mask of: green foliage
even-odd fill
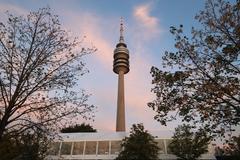
[[[60,132],[63,133],[67,133],[82,132],[97,132],[96,128],[95,130],[90,124],[88,124],[83,123],[79,125],[77,124],[73,126],[69,126],[65,128],[62,128]]]
[[[77,52],[76,47],[82,44],[76,37],[72,37],[62,28],[57,15],[53,15],[49,8],[42,8],[35,12],[30,12],[26,17],[22,16],[15,16],[8,13],[8,20],[6,24],[0,22],[0,111],[0,142],[4,132],[18,132],[18,134],[27,131],[31,132],[36,127],[40,128],[46,133],[54,133],[57,129],[61,125],[77,116],[81,116],[84,118],[90,118],[94,106],[86,104],[89,96],[80,89],[74,89],[77,81],[87,71],[83,62],[82,57],[87,54],[95,52],[96,48],[83,48]]]
[[[49,141],[50,143],[49,139],[40,132],[35,132],[37,133],[25,133],[21,135],[15,136],[17,135],[13,135],[5,134],[2,139],[0,143],[0,150],[1,160],[12,160],[10,159],[19,160],[43,160],[46,155],[48,147]]]
[[[123,140],[122,145],[123,150],[120,153],[116,159],[117,160],[142,160],[157,160],[158,158],[158,153],[159,149],[157,145],[157,142],[154,141],[154,137],[146,130],[144,130],[144,128],[143,124],[138,124],[136,125],[134,124],[131,129],[129,137],[127,137]]]
[[[191,129],[193,128],[189,125],[180,125],[182,126],[178,126],[175,130],[174,136],[172,137],[173,139],[169,146],[170,149],[179,159],[184,160],[195,160],[201,156],[202,154],[207,152],[208,146],[209,143],[211,139],[204,130],[200,129],[199,131],[195,132],[194,133]]]
[[[240,54],[240,22],[239,18],[240,6],[240,0],[234,3],[230,3],[222,0],[206,0],[205,10],[203,10],[195,17],[202,25],[201,29],[192,28],[191,37],[189,38],[183,33],[183,24],[179,28],[171,27],[170,31],[175,37],[175,44],[176,52],[172,52],[166,51],[163,57],[163,65],[167,69],[164,71],[152,66],[151,73],[153,78],[152,83],[154,87],[151,91],[156,94],[156,99],[147,105],[156,112],[155,119],[164,125],[169,121],[175,120],[178,117],[187,122],[192,122],[196,124],[204,125],[206,130],[216,136],[222,136],[229,131],[233,131],[232,127],[240,124]],[[170,72],[167,70],[173,67],[175,71]]]

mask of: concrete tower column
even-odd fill
[[[125,131],[125,108],[124,91],[124,73],[123,71],[119,71],[118,78],[118,91],[117,108],[117,114],[116,127],[116,131]]]

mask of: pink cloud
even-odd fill
[[[96,54],[97,58],[102,62],[102,64],[106,65],[107,68],[112,68],[113,48],[110,43],[106,40],[102,34],[102,33],[99,28],[99,23],[97,19],[90,15],[87,15],[85,18],[88,20],[86,21],[81,21],[85,24],[82,25],[85,27],[81,28],[81,32],[85,35],[87,35],[86,41],[90,42],[94,44],[98,50]]]
[[[103,27],[101,23],[102,21],[101,17],[99,17],[96,15],[88,13],[78,13],[69,11],[65,11],[67,15],[68,19],[67,19],[66,28],[71,28],[71,31],[72,29],[76,35],[77,32],[78,36],[84,36],[83,46],[88,46],[90,47],[93,46],[97,48],[97,52],[94,54],[94,58],[98,58],[97,59],[105,68],[112,69],[113,47],[110,41],[105,37],[104,32],[102,32],[102,27]],[[74,24],[74,26],[67,26],[69,24]],[[81,48],[82,46],[78,46]]]
[[[127,94],[131,94],[127,97],[129,97],[128,101],[130,106],[138,107],[141,106],[146,105],[147,101],[151,98],[150,93],[151,81],[149,71],[149,67],[150,69],[151,65],[147,60],[140,57],[140,56],[138,57],[134,57],[133,62],[132,60],[130,71],[128,75],[126,75],[126,88]]]
[[[135,34],[138,40],[140,38],[144,40],[149,40],[153,38],[157,38],[163,31],[162,27],[161,29],[160,27],[158,18],[151,15],[152,7],[152,3],[148,3],[146,4],[142,4],[135,7],[133,11],[133,17],[135,20],[135,26],[133,26],[133,32],[137,32],[139,34]]]
[[[134,8],[134,12],[133,13],[134,17],[137,21],[138,23],[143,25],[143,27],[149,31],[152,31],[150,32],[157,34],[155,33],[159,33],[160,29],[159,31],[159,25],[158,27],[159,20],[155,17],[150,15],[151,10],[152,8],[150,3],[148,4],[146,4],[140,5]]]

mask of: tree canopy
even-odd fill
[[[97,132],[96,128],[95,130],[90,124],[88,124],[83,123],[79,125],[77,124],[73,126],[69,126],[61,129],[61,133],[68,133],[83,132]]]
[[[0,150],[1,160],[44,160],[50,143],[49,138],[39,130],[38,130],[33,133],[24,133],[20,135],[16,136],[5,134],[4,135],[1,141],[0,146]]]
[[[215,149],[215,155],[217,159],[218,160],[218,159],[231,160],[239,160],[240,158],[240,135],[237,136],[232,136],[229,141],[228,139],[228,141],[226,145],[225,143],[222,147],[217,146]]]
[[[227,147],[226,150],[228,154],[234,156],[236,160],[237,159],[240,159],[240,135],[236,136],[233,136],[230,140],[230,142],[229,142]]]
[[[134,124],[131,129],[129,137],[126,137],[123,141],[121,145],[123,149],[119,154],[116,160],[138,160],[142,159],[147,160],[156,160],[158,159],[158,155],[159,149],[157,145],[157,142],[154,141],[154,137],[146,130],[144,130],[144,128],[143,124]]]
[[[177,159],[186,160],[195,160],[201,156],[202,154],[207,152],[208,150],[208,145],[211,139],[209,135],[202,129],[196,132],[192,131],[192,127],[189,125],[181,125],[176,128],[175,127],[175,132],[172,138],[173,138],[171,144],[170,142],[169,147],[172,153],[176,155],[179,158]]]
[[[163,70],[156,67],[152,67],[151,74],[153,78],[152,83],[154,87],[151,91],[156,94],[156,99],[147,105],[156,112],[155,119],[165,125],[169,121],[175,120],[178,116],[184,121],[198,123],[205,126],[206,131],[211,132],[215,135],[222,136],[227,131],[234,131],[233,127],[239,125],[240,121],[240,50],[240,0],[231,3],[223,0],[206,0],[205,9],[195,16],[201,25],[199,29],[192,27],[190,39],[183,31],[183,24],[178,27],[171,27],[170,31],[175,37],[175,44],[176,52],[166,51],[162,58],[165,69]],[[172,72],[169,68],[173,68]]]
[[[71,37],[69,33],[62,28],[57,15],[53,15],[49,8],[42,8],[35,12],[31,12],[25,17],[8,14],[8,18],[7,23],[0,22],[0,142],[4,133],[11,135],[14,133],[14,135],[23,133],[26,131],[39,129],[48,134],[53,133],[57,125],[64,123],[63,119],[72,118],[79,115],[86,118],[92,111],[94,106],[87,104],[88,96],[81,88],[76,90],[78,78],[87,72],[82,57],[96,51],[95,47],[87,48],[82,45],[82,41],[76,37]]]

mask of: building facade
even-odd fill
[[[63,160],[61,159],[68,160],[111,160],[115,159],[121,150],[121,144],[123,137],[130,135],[125,132],[105,132],[103,133],[68,133],[60,134],[60,138],[56,140],[52,145],[48,155],[46,159],[49,160]],[[159,152],[159,159],[164,160],[172,160],[177,159],[171,152],[171,151],[168,147],[171,141],[171,138],[164,136],[164,131],[158,132],[152,132],[151,134],[155,137],[155,141],[157,142],[160,149]],[[209,152],[203,155],[200,159],[209,160],[215,159],[213,151],[213,147],[209,144]]]

